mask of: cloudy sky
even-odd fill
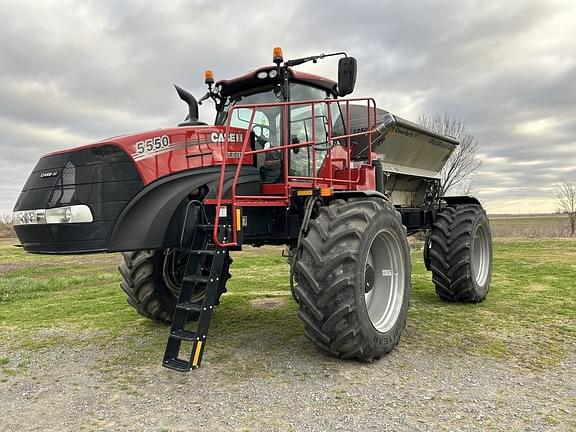
[[[177,124],[187,112],[171,86],[174,82],[201,96],[205,91],[202,75],[204,68],[214,69],[217,79],[235,76],[254,67],[271,63],[271,48],[281,45],[287,58],[343,50],[358,58],[359,72],[355,96],[374,96],[379,106],[408,119],[417,119],[419,114],[449,113],[463,119],[479,138],[482,166],[473,181],[474,192],[492,212],[537,212],[554,210],[553,185],[563,178],[576,183],[576,5],[573,0],[443,1],[303,1],[236,0],[219,2],[199,0],[165,1],[60,0],[26,1],[0,1],[0,211],[10,211],[25,180],[39,157],[48,151],[90,143],[105,137]],[[336,61],[326,61],[302,69],[335,77]],[[210,120],[210,110],[204,110],[205,120]]]

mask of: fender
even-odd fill
[[[208,195],[216,195],[218,187],[217,183],[220,176],[220,166],[183,171],[163,177],[147,185],[128,202],[115,223],[107,252],[113,252],[164,248],[175,246],[178,242],[183,215],[179,212],[187,202],[187,198],[191,192],[204,186],[208,186]],[[260,195],[260,177],[256,168],[244,165],[241,170],[238,182],[238,188],[242,193]],[[229,192],[232,178],[234,174],[235,166],[226,167],[225,191]]]
[[[442,197],[439,197],[439,200],[446,202],[448,205],[465,204],[476,204],[481,206],[481,205],[480,201],[476,198],[471,196],[446,196]]]

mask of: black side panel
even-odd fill
[[[22,225],[14,227],[19,238],[26,251],[41,253],[72,253],[102,251],[106,250],[115,222],[126,204],[143,186],[139,173],[127,154],[116,145],[107,144],[102,146],[90,147],[70,152],[47,156],[40,160],[29,177],[16,203],[14,210],[44,209],[72,205],[84,204],[90,206],[95,222],[86,224]]]
[[[208,188],[207,197],[215,198],[217,190],[217,182],[220,176],[220,166],[201,169],[184,171],[161,178],[143,188],[126,206],[122,212],[114,228],[108,250],[110,252],[164,248],[177,245],[185,208],[190,199],[195,198],[189,195],[206,184]],[[239,194],[254,195],[260,195],[260,178],[257,168],[246,166],[241,169],[237,190]],[[228,191],[236,166],[229,166],[226,172],[226,189]]]
[[[470,196],[443,196],[445,197],[440,197],[439,200],[444,201],[448,204],[450,205],[463,204],[476,204],[481,206],[481,204],[478,200],[477,198]]]
[[[370,197],[381,198],[385,201],[389,201],[388,197],[387,197],[382,193],[378,191],[374,190],[357,190],[353,191],[334,191],[334,198],[341,198],[348,199],[346,198],[366,197]]]

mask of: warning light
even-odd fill
[[[275,47],[273,50],[273,62],[278,65],[280,65],[283,61],[283,53],[281,48],[279,47]]]
[[[210,85],[214,84],[214,74],[212,70],[207,70],[204,72],[205,84]]]

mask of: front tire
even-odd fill
[[[309,230],[302,242],[302,254],[294,269],[299,280],[295,292],[300,302],[298,315],[305,325],[305,335],[323,352],[336,357],[355,358],[364,361],[371,361],[391,351],[397,344],[405,326],[411,288],[411,261],[406,233],[399,214],[391,204],[380,199],[367,198],[347,201],[337,200],[320,209],[317,217],[310,221]]]
[[[122,261],[118,269],[122,277],[121,287],[127,295],[127,302],[141,315],[154,321],[171,322],[179,294],[185,266],[189,255],[172,249],[163,250],[146,250],[122,253]],[[191,294],[190,303],[202,303],[206,287],[200,286]],[[194,320],[198,317],[190,314],[189,319]],[[224,274],[229,278],[227,267]],[[203,272],[208,275],[208,266]],[[225,289],[218,294],[218,299]],[[231,261],[229,258],[228,267]]]
[[[493,258],[491,233],[489,221],[485,212],[480,205],[472,204],[462,204],[446,207],[439,212],[430,234],[430,243],[429,260],[437,295],[443,300],[451,302],[472,303],[482,302],[488,294],[492,272],[492,262]]]

